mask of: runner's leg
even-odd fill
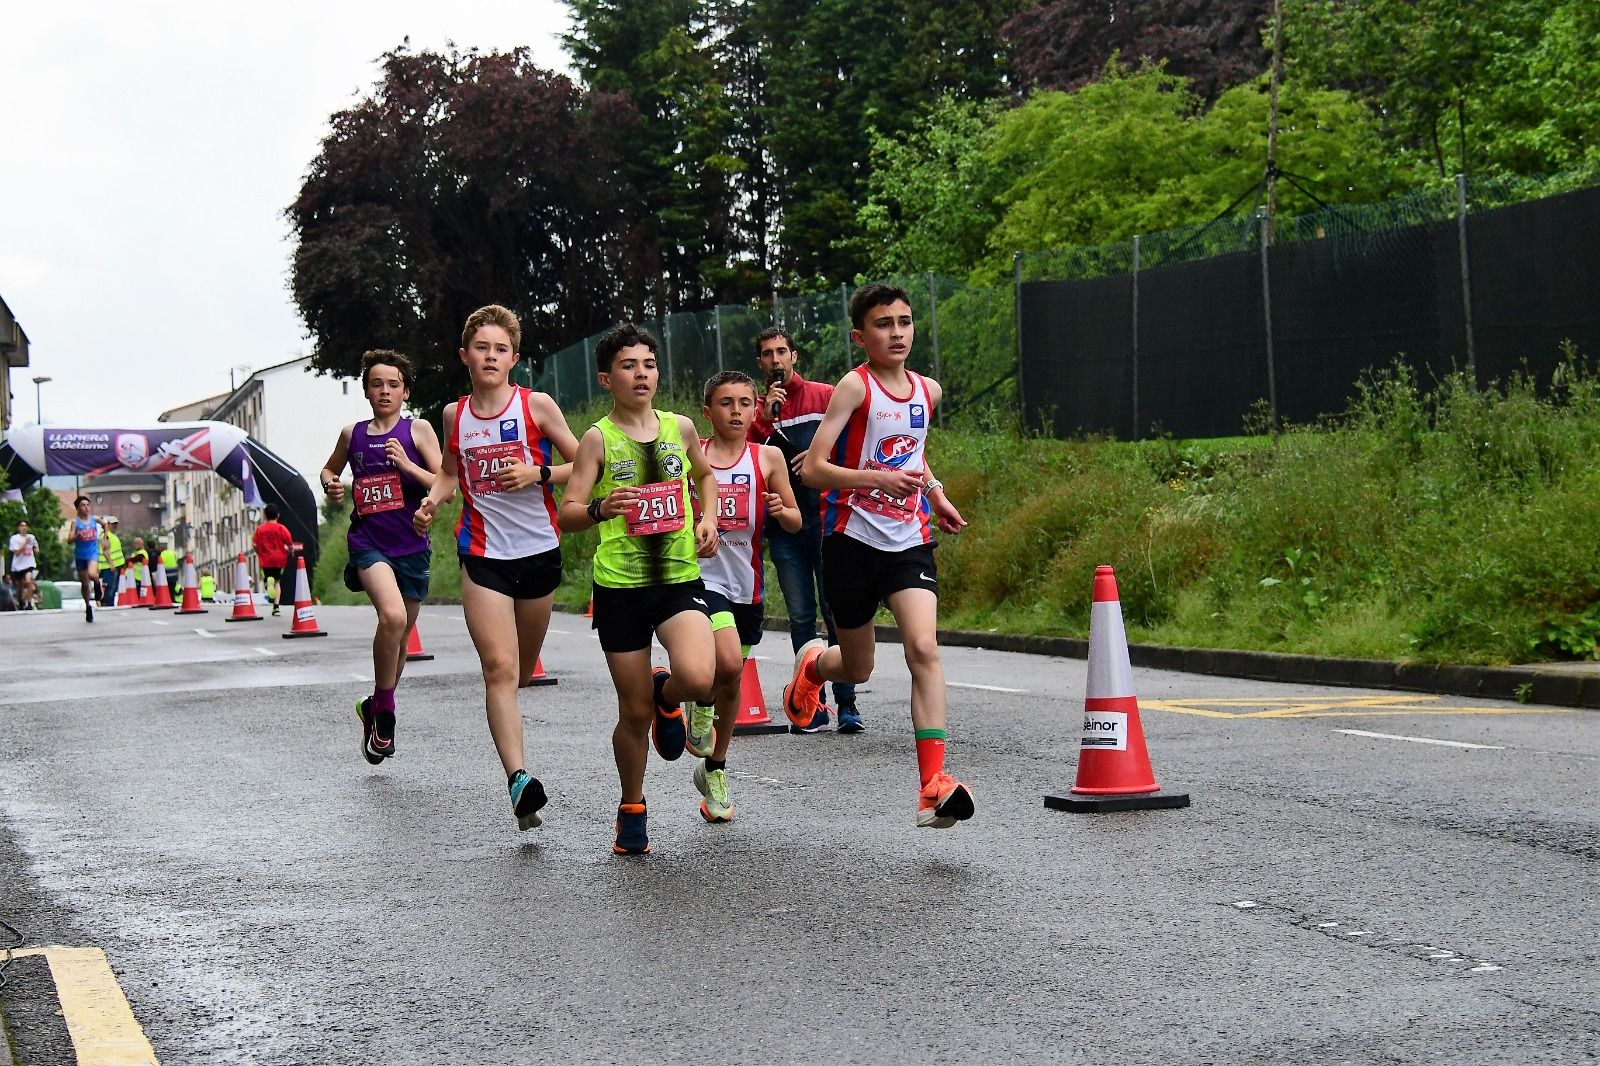
[[[524,767],[523,725],[517,703],[518,638],[515,602],[508,596],[473,583],[468,569],[462,568],[461,575],[463,608],[468,630],[479,656],[484,681],[486,713],[491,736],[507,776]]]

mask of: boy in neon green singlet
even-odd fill
[[[713,510],[695,521],[688,496],[691,477],[701,498],[715,498],[717,483],[689,418],[651,408],[659,379],[654,336],[629,322],[611,329],[596,345],[598,383],[613,395],[613,410],[583,434],[558,518],[563,533],[599,526],[601,540],[594,557],[594,622],[618,696],[620,718],[612,736],[621,787],[613,852],[638,855],[649,851],[643,783],[650,741],[664,760],[679,759],[687,741],[682,702],[707,699],[715,676],[715,652],[697,559],[717,551],[716,515]],[[666,648],[671,670],[650,670],[651,634]]]

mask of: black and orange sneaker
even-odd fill
[[[952,827],[959,821],[971,818],[975,812],[975,806],[971,792],[967,787],[942,770],[935,775],[920,789],[917,814],[917,827],[937,828],[941,829]]]
[[[619,805],[615,825],[615,837],[612,849],[616,855],[640,855],[649,853],[650,849],[647,833],[647,814],[645,802],[625,803]]]
[[[652,726],[652,741],[656,751],[663,760],[672,761],[681,757],[686,746],[687,734],[685,719],[681,705],[665,703],[663,691],[665,683],[672,676],[668,670],[658,667],[653,670],[653,684],[655,707],[655,714]]]

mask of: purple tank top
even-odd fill
[[[397,440],[411,462],[419,466],[423,464],[413,440],[411,418],[401,418],[388,434],[376,435],[368,433],[366,421],[356,423],[352,431],[348,458],[354,477],[352,489],[354,509],[348,535],[350,551],[374,550],[392,558],[430,550],[429,538],[416,533],[412,523],[417,507],[426,494],[424,489],[399,470],[387,458],[385,444],[391,437]]]

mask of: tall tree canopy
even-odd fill
[[[1187,79],[1193,92],[1206,101],[1215,100],[1227,87],[1245,82],[1267,69],[1268,57],[1261,34],[1272,9],[1269,0],[1045,0],[1019,13],[1002,27],[1001,33],[1013,50],[1016,77],[1025,89],[1072,90],[1097,80],[1108,62],[1118,57],[1130,65],[1163,62],[1170,73]]]
[[[512,307],[523,321],[523,355],[537,362],[552,350],[601,328],[627,309],[638,313],[652,267],[638,229],[635,194],[619,161],[638,114],[628,101],[612,93],[580,91],[568,78],[535,67],[523,49],[501,54],[411,52],[402,47],[382,58],[383,76],[369,96],[331,118],[331,129],[287,214],[298,240],[291,271],[292,293],[314,341],[313,364],[322,370],[353,376],[363,350],[386,346],[409,354],[420,370],[412,401],[431,411],[459,394],[462,373],[456,356],[460,326],[472,309],[492,301]]]

